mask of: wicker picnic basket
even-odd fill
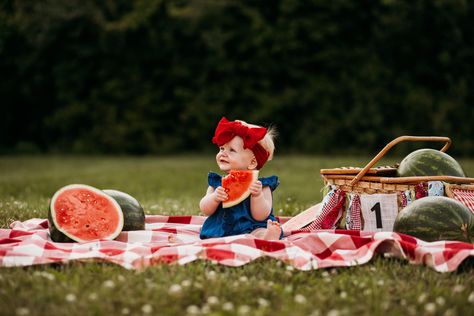
[[[314,229],[339,227],[354,230],[377,231],[391,231],[398,213],[412,201],[430,195],[441,195],[458,200],[474,212],[474,178],[449,176],[425,176],[397,177],[398,163],[392,166],[373,167],[393,146],[403,142],[441,142],[445,145],[439,150],[445,153],[451,144],[451,139],[447,137],[429,136],[401,136],[389,142],[364,168],[346,167],[319,170],[325,183],[324,197],[319,210],[315,208],[316,220],[303,229]]]
[[[447,184],[447,188],[460,188],[474,190],[474,178],[447,176],[427,176],[397,177],[396,172],[398,164],[392,166],[372,167],[393,147],[402,142],[416,142],[420,141],[435,142],[442,142],[446,144],[439,150],[445,153],[451,144],[451,139],[447,137],[431,136],[400,136],[387,144],[364,168],[348,167],[343,167],[331,169],[321,169],[320,172],[326,185],[330,184],[346,192],[355,192],[363,194],[390,193],[396,193],[403,192],[407,190],[413,190],[417,184],[432,181],[441,181]],[[449,197],[450,193],[448,189],[446,193]]]

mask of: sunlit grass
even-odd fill
[[[466,262],[456,273],[440,274],[427,267],[410,265],[403,261],[378,257],[364,266],[303,272],[271,259],[261,259],[237,269],[200,261],[183,266],[171,265],[157,265],[141,271],[130,271],[111,264],[97,263],[74,263],[67,265],[40,266],[25,268],[0,268],[0,315],[240,315],[388,315],[469,315],[474,309],[474,272],[471,261]],[[0,157],[0,226],[5,229],[13,220],[25,220],[33,217],[46,218],[49,198],[59,187],[72,183],[83,183],[102,188],[112,188],[128,192],[143,204],[148,214],[199,214],[197,203],[206,190],[207,171],[216,170],[212,155],[206,156],[150,157]],[[277,215],[293,215],[319,201],[323,184],[319,174],[321,168],[365,165],[371,157],[329,157],[290,156],[278,157],[261,171],[262,176],[277,174],[282,182],[274,195],[274,210]],[[466,160],[461,162],[468,174],[474,174],[474,162]]]

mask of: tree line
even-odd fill
[[[57,153],[158,154],[207,151],[213,149],[210,140],[216,124],[223,115],[265,125],[275,125],[278,131],[277,148],[278,152],[319,153],[365,153],[379,149],[394,137],[405,134],[450,136],[454,140],[453,152],[460,155],[474,155],[474,143],[470,141],[474,131],[473,89],[474,63],[474,3],[461,0],[333,0],[277,0],[273,1],[239,0],[173,0],[55,1],[1,0],[0,5],[0,101],[3,109],[0,121],[0,153]]]

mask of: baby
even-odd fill
[[[204,223],[200,235],[201,239],[250,233],[258,238],[268,240],[279,240],[282,236],[281,227],[272,213],[272,192],[279,185],[278,178],[274,176],[260,178],[250,186],[251,195],[240,203],[229,208],[222,208],[222,202],[227,200],[228,196],[221,184],[222,177],[211,171],[208,175],[208,188],[206,194],[200,201],[200,209],[208,217]],[[212,142],[220,148],[216,156],[216,161],[220,170],[227,173],[231,170],[260,170],[267,161],[272,159],[274,150],[274,131],[260,126],[249,124],[243,121],[228,121],[224,116],[218,124]]]

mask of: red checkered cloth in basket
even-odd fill
[[[465,205],[474,213],[474,191],[472,190],[462,189],[452,188],[451,191],[453,195],[454,198],[459,201]]]
[[[48,221],[44,219],[31,219],[24,222],[13,222],[10,229],[0,229],[0,266],[6,267],[69,262],[73,260],[86,261],[102,261],[114,263],[129,269],[140,269],[151,265],[167,263],[185,264],[200,259],[208,260],[228,266],[241,266],[261,257],[268,257],[280,260],[301,270],[359,265],[368,262],[377,252],[392,257],[403,258],[414,264],[425,264],[441,272],[454,271],[465,259],[474,255],[474,245],[468,243],[443,241],[427,243],[406,235],[386,232],[373,233],[347,230],[295,231],[281,241],[268,241],[257,239],[250,234],[203,240],[199,240],[199,231],[206,217],[198,216],[164,216],[155,215],[146,217],[146,230],[121,233],[116,240],[81,243],[55,243],[50,240],[48,232]]]
[[[328,198],[327,202],[323,201],[323,204],[321,214],[311,223],[306,227],[303,228],[302,231],[310,231],[324,229],[330,229],[334,228],[337,222],[341,217],[343,212],[343,208],[345,201],[345,192],[339,189],[337,189],[327,195]]]

